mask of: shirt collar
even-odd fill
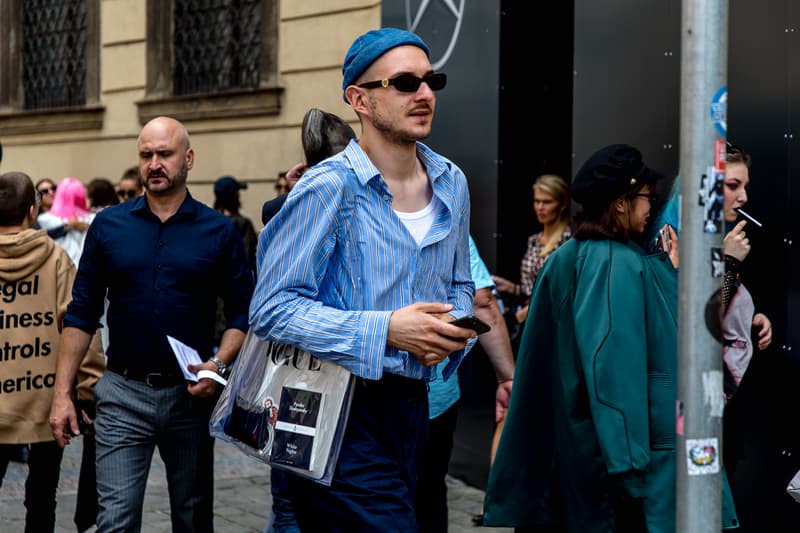
[[[195,203],[187,187],[187,193],[185,198],[175,215],[172,216],[184,220],[196,219],[198,214],[198,206],[196,201]],[[146,193],[128,202],[135,202],[130,211],[135,214],[152,214],[152,211],[147,204]]]
[[[352,139],[345,148],[342,154],[349,162],[357,178],[363,186],[380,175],[380,172],[367,155],[358,143],[356,139]],[[423,163],[432,182],[435,183],[446,171],[448,167],[446,160],[437,154],[423,143],[417,142],[416,144],[418,157]]]

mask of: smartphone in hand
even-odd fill
[[[450,324],[463,328],[472,329],[479,335],[488,332],[491,328],[489,325],[473,315],[472,315],[451,321]]]
[[[673,243],[672,242],[668,224],[666,224],[659,230],[657,238],[656,236],[655,249],[657,251],[662,251],[670,253],[671,249]]]

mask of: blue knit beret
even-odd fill
[[[348,86],[353,84],[373,62],[386,52],[396,47],[404,45],[411,45],[419,47],[429,56],[429,48],[420,37],[410,31],[388,27],[376,30],[372,30],[358,37],[350,47],[345,57],[342,69],[343,75],[343,99],[347,102],[344,91]]]

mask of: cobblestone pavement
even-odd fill
[[[243,453],[231,445],[219,440],[216,445],[215,530],[219,533],[257,533],[263,531],[269,512],[269,467]],[[470,518],[481,509],[484,492],[450,476],[448,483],[450,533],[509,533],[512,529],[502,528],[474,527]],[[27,472],[26,465],[11,462],[0,490],[0,532],[24,532],[24,483]],[[57,499],[56,533],[75,532],[73,519],[82,442],[79,438],[65,450]],[[169,504],[163,465],[156,452],[150,473],[145,499],[142,530],[146,533],[170,533]]]

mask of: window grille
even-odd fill
[[[231,89],[254,88],[259,87],[262,47],[262,0],[174,0],[173,94],[186,95],[217,92]]]
[[[86,100],[86,65],[87,9],[85,0],[25,0],[22,12],[22,52],[24,108],[29,110],[58,107],[79,106],[84,105]]]

